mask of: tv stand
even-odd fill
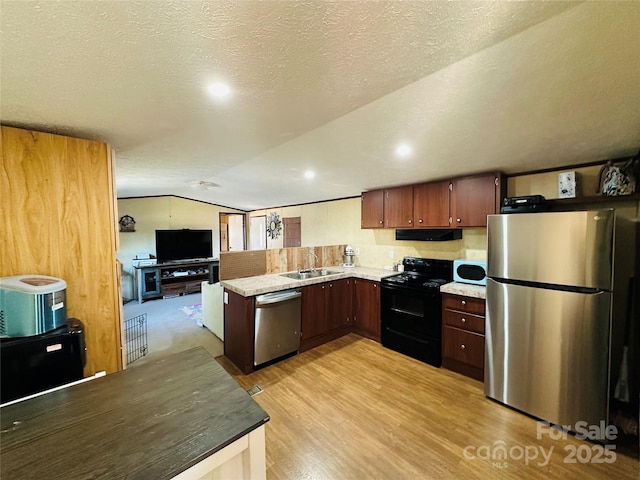
[[[183,262],[176,261],[148,266],[136,267],[137,298],[139,303],[152,298],[168,297],[200,292],[202,281],[208,281],[215,284],[218,280],[218,260],[191,260]]]

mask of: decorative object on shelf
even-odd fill
[[[607,196],[628,195],[635,193],[637,190],[637,182],[640,181],[640,151],[634,157],[629,158],[623,165],[619,166],[610,161],[600,169],[600,182],[598,191]]]
[[[135,222],[134,218],[128,215],[124,215],[119,219],[120,232],[134,232],[135,230]]]
[[[278,214],[274,213],[270,213],[268,217],[266,229],[268,235],[271,239],[275,239],[279,237],[282,227],[282,223]]]
[[[575,198],[580,196],[580,175],[574,171],[558,173],[558,194],[559,198]]]

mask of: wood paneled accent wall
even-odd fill
[[[329,246],[303,247],[233,252],[220,252],[219,272],[220,280],[227,280],[252,276],[281,273],[309,267],[310,253],[314,253],[319,258],[315,262],[315,267],[328,266],[334,266],[342,264],[344,260],[344,253],[346,245],[333,245]]]
[[[0,177],[1,206],[0,223],[0,277],[24,274],[40,274],[61,278],[67,282],[67,316],[80,319],[84,323],[87,353],[86,376],[103,370],[109,373],[122,369],[121,308],[121,292],[117,270],[116,250],[117,246],[116,211],[111,149],[102,143],[2,126],[1,130],[0,145],[2,163]]]

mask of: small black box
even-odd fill
[[[548,210],[549,206],[544,196],[540,195],[531,195],[529,196],[507,197],[503,199],[503,205],[500,211],[502,213],[528,213]]]

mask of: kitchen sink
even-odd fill
[[[294,272],[282,274],[280,275],[282,276],[298,280],[302,280],[307,279],[327,276],[334,275],[342,273],[341,271],[337,271],[324,269],[318,269],[314,270],[302,270],[298,272]]]

